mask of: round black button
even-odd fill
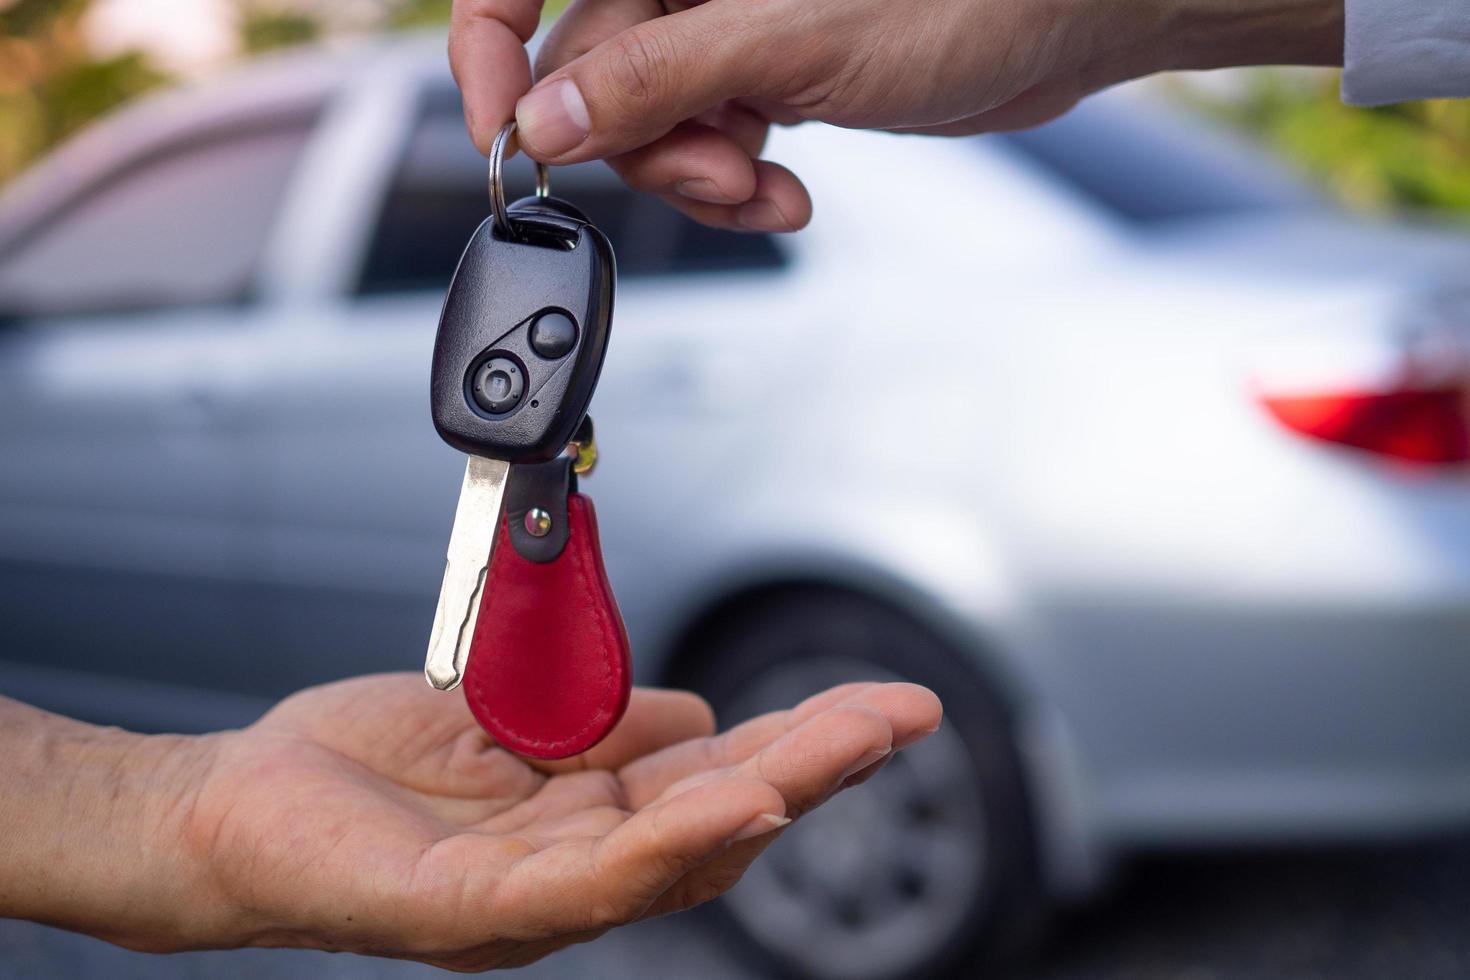
[[[524,384],[523,371],[513,360],[505,357],[492,357],[483,363],[476,372],[471,388],[472,395],[477,405],[484,411],[491,414],[503,414],[515,408],[522,396]]]
[[[530,332],[530,344],[537,354],[551,360],[559,359],[571,351],[576,342],[577,328],[573,320],[564,313],[557,311],[549,311],[538,315],[532,324]]]

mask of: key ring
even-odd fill
[[[504,125],[494,139],[489,156],[489,194],[492,211],[496,226],[506,237],[513,237],[513,231],[505,202],[503,170],[506,143],[516,129],[516,122],[512,120]],[[544,163],[536,161],[536,196],[543,199],[549,196],[549,171]]]

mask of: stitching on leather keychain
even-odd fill
[[[522,744],[544,750],[554,750],[577,742],[591,730],[604,722],[611,713],[611,706],[606,696],[599,704],[593,718],[573,735],[558,740],[545,740],[522,734],[517,729],[506,723],[493,711],[480,689],[477,671],[473,683],[467,686],[467,695],[495,727]],[[593,604],[605,647],[620,647],[603,602],[605,598],[595,584],[600,580],[591,567],[590,548],[578,558],[574,553],[572,570],[582,593],[595,599]],[[581,512],[588,534],[592,534],[592,522],[584,502],[578,501],[576,505]],[[601,664],[602,678],[605,682],[611,679],[613,672],[605,657]],[[500,535],[504,540],[496,545],[510,547],[508,523],[502,524]],[[493,560],[490,572],[497,578],[501,573]],[[487,580],[485,595],[492,595],[492,581]],[[610,685],[604,682],[604,688],[610,690]]]
[[[597,712],[591,720],[574,734],[563,739],[551,740],[540,739],[521,734],[517,729],[503,722],[498,715],[494,714],[482,696],[477,694],[477,699],[488,717],[502,730],[524,744],[548,750],[566,746],[579,741],[586,733],[604,722],[611,710],[605,697],[599,704]],[[582,593],[597,600],[592,604],[596,610],[605,646],[612,645],[616,638],[612,634],[611,625],[603,607],[604,596],[593,585],[597,578],[588,567],[591,561],[590,547],[588,553],[579,557],[573,556],[573,572]],[[603,680],[608,681],[613,674],[605,659],[602,664]]]

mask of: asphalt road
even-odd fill
[[[1060,915],[1036,962],[1017,980],[1463,980],[1470,976],[1470,835],[1431,844],[1181,858],[1155,858],[1137,862],[1101,900]],[[391,980],[448,976],[418,965],[320,953],[257,950],[158,957],[122,951],[93,940],[26,923],[0,922],[0,979],[99,978],[111,980],[270,980],[292,978]],[[585,946],[574,947],[514,975],[525,980],[623,980],[698,976],[702,980],[751,980],[759,975],[737,964],[686,915],[629,928]]]

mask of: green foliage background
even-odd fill
[[[1406,208],[1447,212],[1470,221],[1470,101],[1435,100],[1374,108],[1347,107],[1338,99],[1339,72],[1260,70],[1242,74],[1242,88],[1228,97],[1186,96],[1200,107],[1260,139],[1320,181],[1338,198],[1359,210],[1384,211]]]
[[[9,177],[41,153],[95,117],[168,80],[140,51],[100,59],[88,51],[78,25],[88,0],[16,0],[0,7],[0,182]]]
[[[1338,100],[1336,73],[1261,70],[1245,73],[1228,94],[1180,86],[1183,98],[1273,147],[1351,206],[1366,210],[1425,209],[1449,212],[1470,221],[1470,101],[1414,103],[1377,109],[1348,108]],[[4,181],[87,122],[172,78],[139,50],[101,58],[89,50],[80,24],[90,0],[0,0],[0,183]],[[311,41],[343,29],[339,6],[328,0],[236,0],[239,47],[246,55]],[[369,14],[346,29],[403,30],[444,23],[452,0],[373,0]],[[548,17],[564,4],[550,0]]]

